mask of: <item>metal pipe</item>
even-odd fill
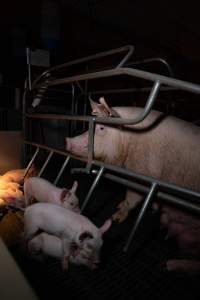
[[[118,48],[106,51],[82,58],[66,63],[59,65],[53,67],[44,72],[38,77],[35,80],[32,85],[32,88],[35,88],[35,86],[40,79],[45,76],[46,76],[47,73],[51,73],[53,71],[68,67],[73,65],[85,62],[90,61],[95,59],[104,57],[119,53],[121,52],[128,51],[128,53],[125,57],[120,63],[119,65],[123,65],[132,54],[134,50],[134,46],[130,45],[129,45]]]
[[[153,182],[156,182],[162,190],[162,191],[166,191],[167,193],[171,193],[177,195],[177,194],[187,198],[188,199],[196,203],[200,204],[200,193],[196,192],[192,190],[181,187],[174,184],[163,182],[165,181],[158,180],[152,177],[143,175],[135,172],[129,169],[124,169],[120,167],[108,164],[95,160],[91,163],[99,167],[104,167],[108,170],[116,172],[122,175],[124,175],[129,176],[144,182],[150,184]]]
[[[97,161],[94,161],[91,163],[101,168],[103,167],[107,170],[113,171],[126,176],[131,176],[136,179],[138,179],[149,184],[150,183],[154,182],[158,183],[159,188],[167,187],[167,193],[158,191],[157,195],[159,200],[163,200],[168,203],[192,213],[196,213],[200,216],[200,206],[197,205],[200,204],[200,193],[192,191],[191,190],[182,188],[175,185],[156,180],[155,178],[145,176],[134,172],[127,169],[126,170],[119,167],[114,166]],[[148,192],[148,188],[140,184],[129,181],[131,180],[124,179],[112,174],[108,174],[107,171],[104,176],[109,179],[125,185],[128,187],[133,188],[139,192],[146,193]],[[81,160],[82,162],[86,162],[80,158],[63,151],[55,149],[39,144],[27,141],[23,143],[30,145],[43,149],[50,151],[53,150],[56,154],[72,157],[72,158]],[[180,194],[182,197],[187,199],[187,201],[179,198],[176,196],[171,195],[168,193],[173,193]],[[83,168],[79,169],[73,169],[79,172],[83,172]],[[97,170],[92,170],[92,173],[96,174]],[[192,202],[188,202],[189,199]]]
[[[132,47],[128,46],[130,47],[128,53],[127,54],[121,61],[117,66],[116,68],[118,68],[123,67],[125,63],[126,63],[133,53],[134,49],[133,45]]]
[[[90,95],[95,95],[110,94],[114,94],[127,93],[142,92],[146,92],[151,91],[152,87],[145,87],[143,88],[132,88],[118,89],[102,90],[94,91],[90,91]],[[178,90],[178,88],[166,87],[160,87],[160,91],[171,91]]]
[[[89,124],[88,141],[88,155],[87,166],[91,166],[92,160],[93,160],[94,144],[94,120],[95,118],[94,117],[90,119]]]
[[[27,65],[28,67],[28,85],[30,92],[32,88],[31,83],[31,57],[30,48],[27,47],[26,50]]]
[[[113,124],[120,125],[133,125],[138,123],[144,120],[145,118],[149,113],[154,103],[160,87],[160,82],[156,81],[154,84],[152,89],[145,106],[141,114],[139,114],[136,118],[132,119],[114,118],[94,117],[93,115],[92,117],[86,116],[70,116],[58,115],[30,114],[26,115],[30,118],[35,118],[40,119],[38,118],[53,119],[57,119],[62,120],[66,119],[84,121],[89,121],[89,124],[96,122],[99,123]],[[93,125],[89,125],[90,128]],[[89,132],[90,134],[90,129]]]
[[[59,180],[62,175],[62,174],[64,171],[64,170],[66,167],[70,159],[70,156],[66,157],[66,158],[57,176],[54,181],[54,183],[56,186]]]
[[[92,194],[93,193],[95,188],[96,188],[96,186],[99,182],[99,181],[103,174],[105,169],[103,166],[98,172],[98,173],[88,193],[82,205],[81,209],[81,213],[82,213],[89,201]]]
[[[43,166],[38,174],[38,177],[42,177],[41,176],[44,171],[52,156],[54,152],[54,150],[51,150]]]
[[[24,171],[24,176],[23,177],[25,178],[34,161],[39,152],[40,149],[39,148],[38,146],[34,154],[27,167],[26,168],[25,173]]]
[[[196,93],[199,94],[200,92],[200,85],[184,81],[178,79],[170,78],[165,76],[152,73],[145,71],[139,70],[132,68],[128,68],[122,67],[124,68],[119,68],[108,70],[100,71],[92,73],[87,74],[77,75],[65,78],[52,80],[51,82],[47,83],[47,86],[51,86],[69,83],[77,81],[81,81],[89,79],[96,79],[110,77],[114,76],[127,75],[134,77],[145,79],[151,81],[160,81],[160,83],[169,86],[176,87],[183,90]]]
[[[163,192],[161,192],[158,190],[156,199],[163,201],[168,204],[171,205],[178,207],[184,210],[195,214],[199,216],[200,216],[200,206],[194,204],[182,199]],[[133,189],[138,192],[145,194],[147,194],[149,190],[149,188],[143,185],[120,177],[106,172],[104,172],[104,177],[108,179],[126,186]],[[90,172],[93,174],[97,174],[98,170],[94,169]]]
[[[170,65],[165,59],[158,57],[154,57],[156,58],[151,58],[140,60],[141,61],[130,62],[125,65],[125,67],[130,67],[134,65],[145,64],[145,63],[149,63],[157,61],[165,65],[165,67],[166,67],[170,77],[174,77],[174,74]]]
[[[74,156],[74,155],[68,153],[68,152],[56,149],[40,144],[33,142],[32,142],[25,140],[24,143],[32,146],[38,147],[45,150],[51,151],[51,150],[55,153],[59,154],[60,155],[66,156],[70,156],[71,158],[78,159],[81,161],[85,162],[85,160],[83,158]]]
[[[157,183],[153,182],[150,190],[144,202],[137,218],[133,228],[132,229],[125,245],[123,251],[126,252],[127,252],[130,245],[135,235],[137,230],[143,219],[144,215],[152,201],[152,199],[154,196],[157,190]]]

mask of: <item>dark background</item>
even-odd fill
[[[1,119],[7,119],[11,129],[20,127],[19,113],[13,112],[16,108],[15,97],[15,88],[19,87],[23,92],[24,81],[27,75],[27,69],[25,51],[27,46],[33,49],[39,48],[49,50],[51,55],[51,66],[100,52],[130,44],[135,46],[133,61],[154,57],[160,57],[166,59],[172,67],[175,77],[181,79],[199,84],[200,52],[199,12],[197,2],[193,0],[188,2],[175,0],[176,1],[135,1],[125,0],[121,1],[111,0],[42,0],[29,1],[25,0],[13,1],[8,0],[1,3],[0,16],[0,37],[1,41],[0,54],[0,71],[2,78],[0,89],[0,109],[9,108],[9,113],[2,113]],[[190,110],[198,112],[198,96],[190,104]],[[50,13],[46,7],[46,2],[51,4]],[[200,117],[195,115],[194,120],[199,119]],[[176,110],[184,109],[182,105]],[[186,95],[186,103],[190,96]]]
[[[109,49],[114,48],[128,44],[133,44],[136,48],[134,59],[156,56],[160,56],[169,60],[174,68],[176,77],[199,83],[198,75],[200,63],[200,48],[199,13],[197,1],[143,1],[139,0],[135,1],[125,0],[121,1],[111,0],[55,0],[60,17],[59,23],[60,29],[58,40],[55,48],[51,49],[52,55],[52,63],[55,64]],[[15,83],[23,76],[22,51],[23,47],[27,45],[38,48],[48,48],[44,41],[41,31],[43,19],[41,11],[43,2],[39,0],[31,1],[20,0],[18,1],[12,1],[8,0],[1,3],[0,16],[0,32],[1,42],[0,69],[7,81],[7,77]]]

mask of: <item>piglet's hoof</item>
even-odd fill
[[[64,272],[67,272],[68,271],[69,263],[69,256],[64,256],[62,263],[62,268]]]
[[[112,214],[112,220],[116,222],[121,223],[126,219],[128,215],[128,211],[126,210],[121,210],[117,211],[113,216]]]

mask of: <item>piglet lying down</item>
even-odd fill
[[[55,204],[47,203],[37,203],[30,206],[25,210],[24,221],[25,228],[24,229],[25,239],[28,244],[28,248],[30,248],[31,252],[37,252],[34,245],[35,241],[42,244],[41,248],[45,252],[49,252],[46,254],[56,253],[57,257],[61,256],[63,269],[67,270],[69,261],[76,261],[77,264],[84,264],[93,270],[100,261],[100,252],[103,242],[102,236],[104,232],[108,230],[111,224],[111,219],[107,220],[102,227],[98,228],[88,219],[84,216],[64,208]],[[37,235],[40,230],[52,236],[45,235],[46,237],[41,241]],[[56,237],[60,240],[54,238]]]
[[[60,259],[62,258],[63,251],[62,248],[62,239],[44,232],[36,236],[29,242],[28,247],[29,253],[34,257],[40,258],[40,259],[45,257],[43,256],[49,256],[54,257]],[[93,270],[97,268],[100,262],[95,256],[87,256],[84,248],[84,251],[81,250],[77,251],[76,255],[71,255],[69,258],[69,262],[76,265],[84,265],[88,267],[89,269]],[[72,244],[72,248],[77,249],[74,243],[74,247]]]

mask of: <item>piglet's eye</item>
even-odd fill
[[[104,130],[104,126],[100,126],[100,130]]]

